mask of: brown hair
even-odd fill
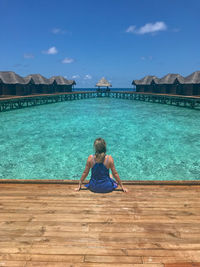
[[[97,160],[101,162],[104,162],[105,157],[106,153],[106,143],[104,139],[102,138],[97,138],[94,142],[95,155]]]

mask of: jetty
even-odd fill
[[[200,105],[200,71],[197,71],[186,77],[183,77],[178,74],[168,74],[161,78],[154,76],[146,76],[140,80],[133,80],[132,85],[134,85],[136,91],[129,91],[117,90],[119,91],[110,90],[111,83],[103,77],[96,85],[97,89],[93,91],[75,91],[73,86],[77,83],[73,80],[68,80],[64,77],[60,76],[52,76],[50,79],[46,78],[40,74],[30,74],[26,77],[22,77],[14,72],[10,71],[2,71],[0,74],[0,112],[5,111],[27,107],[58,102],[100,97],[108,97],[133,100],[137,100],[157,103],[174,105],[199,109]]]
[[[14,266],[23,267],[64,266],[83,267],[87,266],[104,267],[184,267],[200,266],[200,182],[183,182],[179,181],[159,182],[147,181],[143,182],[131,181],[123,181],[129,192],[125,193],[119,189],[107,194],[95,194],[84,188],[78,192],[73,190],[78,186],[78,181],[68,180],[63,181],[47,180],[0,180],[0,266]]]
[[[111,83],[107,81],[103,76],[96,85],[96,87],[98,87],[97,91],[100,92],[108,92],[110,91],[110,87],[112,87]]]
[[[121,99],[136,100],[164,104],[173,105],[192,108],[200,109],[200,96],[188,96],[176,95],[162,94],[158,94],[143,92],[134,92],[130,91],[126,92],[114,91],[98,91],[82,92],[77,92],[60,93],[48,94],[39,94],[23,96],[6,96],[0,98],[0,112],[23,108],[40,105],[47,104],[55,103],[59,102],[76,100],[87,99],[89,98],[108,97]]]

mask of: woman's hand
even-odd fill
[[[81,187],[80,183],[78,187],[73,190],[77,191],[80,191]]]
[[[129,190],[123,187],[122,188],[123,192],[127,193],[128,191]]]
[[[88,158],[87,163],[86,161],[86,166],[84,171],[79,182],[79,184],[78,188],[73,189],[76,191],[80,191],[81,189],[81,185],[87,176],[89,172],[91,165],[90,164],[92,157],[92,156],[91,154]]]

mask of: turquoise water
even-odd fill
[[[198,110],[145,102],[107,98],[96,98],[45,105],[0,113],[0,179],[79,179],[84,168],[88,155],[93,153],[93,142],[95,138],[102,137],[106,139],[108,154],[112,155],[115,161],[116,168],[122,180],[189,180],[200,179],[200,114]]]

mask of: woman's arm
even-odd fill
[[[110,167],[113,175],[116,180],[121,187],[124,192],[128,192],[129,191],[125,188],[123,186],[117,171],[115,167],[113,158],[110,156]]]
[[[81,186],[86,177],[87,177],[91,167],[91,156],[89,156],[87,162],[86,163],[85,170],[84,170],[80,180],[79,183],[78,189],[77,187],[75,190],[78,191],[81,189]]]

